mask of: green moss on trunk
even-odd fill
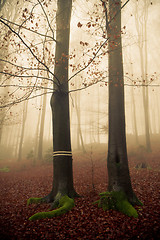
[[[132,216],[136,218],[138,217],[138,214],[136,210],[129,202],[127,198],[125,193],[121,191],[118,192],[114,191],[116,192],[112,191],[114,192],[105,192],[98,194],[100,195],[100,199],[98,201],[94,202],[94,204],[98,204],[98,207],[102,207],[104,211],[107,210],[111,209],[119,211],[125,214],[125,215]]]
[[[74,206],[74,199],[70,198],[66,195],[62,197],[61,197],[59,201],[58,209],[53,210],[48,212],[40,212],[33,215],[28,219],[30,220],[35,220],[47,218],[51,218],[54,217],[59,216],[71,210]]]

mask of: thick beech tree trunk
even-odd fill
[[[107,22],[109,21],[107,28],[109,40],[108,46],[109,54],[108,53],[109,59],[109,132],[108,155],[107,163],[108,171],[108,191],[124,191],[129,201],[132,205],[138,203],[138,200],[133,191],[129,171],[127,153],[126,144],[125,121],[124,96],[124,90],[123,67],[122,53],[121,32],[121,1],[119,0],[115,1],[109,0],[109,17]]]
[[[72,6],[72,0],[57,0],[56,26],[56,39],[55,66],[55,71],[54,73],[56,77],[54,80],[57,84],[54,85],[54,92],[51,98],[52,117],[53,125],[53,153],[59,152],[60,153],[53,157],[53,188],[51,192],[47,197],[49,202],[60,198],[64,195],[71,197],[77,196],[73,186],[72,158],[71,151],[70,126],[69,105],[68,82],[68,66],[69,46],[70,26],[70,22]],[[67,151],[65,156],[62,151]]]

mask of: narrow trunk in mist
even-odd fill
[[[149,152],[153,151],[151,149],[151,145],[149,129],[150,129],[149,108],[149,102],[148,89],[148,85],[145,90],[145,109],[144,107],[145,115],[145,119],[146,135],[146,148],[148,152]],[[147,3],[145,0],[145,17],[144,21],[145,27],[144,26],[145,44],[145,74],[146,84],[148,84],[148,76],[147,78],[148,70],[148,58],[147,41],[147,24],[148,14]]]
[[[121,32],[121,1],[117,0],[115,4],[112,0],[111,0],[109,2],[109,19],[112,19],[109,24],[107,29],[109,40],[108,45],[109,55],[109,131],[108,154],[107,162],[108,174],[108,191],[122,191],[127,195],[128,200],[131,204],[135,204],[139,203],[137,198],[133,191],[129,172],[127,152],[126,145],[125,120],[124,95],[124,90],[123,67],[122,53]]]
[[[5,119],[7,112],[8,112],[6,108],[1,108],[0,111],[0,144],[1,144],[3,129],[5,121]],[[3,93],[0,94],[2,94],[1,98],[3,99],[3,105],[5,105],[6,104],[8,100],[7,97],[8,97],[9,87],[5,87],[3,90]],[[2,72],[5,65],[6,64],[2,63],[0,65],[0,71]],[[1,74],[0,76],[0,83],[1,83],[3,79]],[[7,51],[4,53],[7,54]]]
[[[5,119],[5,117],[8,111],[7,112],[6,108],[2,108],[0,111],[0,145],[1,143],[3,130]],[[18,17],[16,9],[13,10],[15,11],[5,11],[5,15],[6,19],[7,19],[13,22],[16,22],[17,17]],[[0,51],[1,58],[3,56],[7,56],[8,54],[8,48],[10,46],[10,40],[8,39],[5,45],[8,46],[8,47],[3,48]],[[6,104],[8,99],[7,100],[8,92],[10,92],[10,91],[9,87],[6,87],[5,86],[3,96],[5,97],[3,101],[3,105],[5,105]],[[2,0],[4,1],[0,1],[0,14],[2,15],[4,14],[3,11],[7,4],[7,0]],[[3,71],[5,64],[5,63],[1,61],[0,68],[0,72],[4,72]],[[7,79],[7,85],[9,86],[10,84],[10,80]],[[0,75],[0,84],[2,79],[2,75]],[[18,8],[21,6],[17,4],[16,3],[16,7]],[[1,35],[3,39],[3,34],[1,34]],[[11,0],[9,4],[12,3]],[[2,40],[1,38],[0,41]],[[22,3],[23,5],[23,2]],[[1,99],[2,101],[2,98]]]
[[[4,117],[1,116],[0,123],[0,145],[1,143],[3,130],[3,127]],[[1,112],[0,115],[2,115]]]
[[[157,109],[158,123],[158,128],[159,130],[158,131],[160,135],[160,106],[159,101],[158,94],[156,94],[156,100],[155,100],[157,104]]]
[[[99,113],[100,109],[100,99],[99,90],[99,86],[97,87],[98,93],[98,98],[97,103],[98,107],[97,105],[98,116],[97,127],[97,140],[99,144],[100,142],[100,123],[99,125],[100,115]]]
[[[136,112],[136,107],[134,93],[134,84],[131,88],[131,100],[132,104],[133,118],[133,130],[135,137],[135,141],[137,145],[138,146],[139,146],[138,131],[137,127]],[[130,66],[131,68],[130,70],[131,72],[133,76],[133,71],[132,62]]]
[[[70,22],[72,6],[72,0],[57,0],[56,25],[56,39],[55,64],[55,69],[54,73],[57,78],[53,80],[60,86],[58,88],[56,84],[54,84],[54,92],[51,98],[52,117],[53,125],[53,151],[54,155],[53,160],[53,187],[51,193],[46,197],[48,201],[52,201],[59,198],[64,195],[71,197],[77,196],[73,186],[72,156],[71,151],[70,126],[69,105],[68,82],[68,64],[69,48],[70,26]]]
[[[19,140],[21,136],[21,126],[22,125],[18,124],[17,129],[17,134],[15,146],[15,149],[14,156],[16,160],[18,158],[18,154],[19,148],[18,150]]]
[[[34,152],[34,164],[38,158],[38,147],[39,133],[41,131],[39,131],[41,116],[41,112],[39,109],[38,116],[37,127],[36,128],[35,137]],[[41,95],[40,107],[41,105],[42,107],[42,100],[43,100]]]
[[[131,89],[131,96],[132,100],[133,114],[133,119],[134,131],[136,144],[139,145],[138,133],[137,128],[136,113],[136,108],[135,104],[134,91],[132,86]]]
[[[46,95],[47,91],[48,90],[44,89],[44,93],[42,107],[41,121],[40,126],[39,140],[38,147],[38,160],[41,161],[43,157],[43,142],[44,128],[45,118],[46,108],[47,94]]]
[[[135,17],[136,27],[138,35],[138,43],[140,58],[141,69],[142,77],[142,84],[148,84],[147,77],[147,70],[148,72],[147,65],[147,60],[148,56],[147,51],[147,24],[146,26],[148,16],[146,2],[145,3],[144,9],[145,7],[144,16],[144,22],[140,23],[143,24],[144,24],[144,29],[142,24],[141,28],[140,29],[140,24],[138,16],[138,8],[136,4],[136,12]],[[151,151],[150,132],[149,113],[149,109],[148,111],[149,106],[148,89],[148,87],[144,87],[143,85],[142,90],[143,99],[144,113],[144,119],[145,135],[146,145],[146,149],[149,153]],[[144,55],[143,53],[144,50]]]
[[[80,149],[82,147],[83,152],[85,152],[85,150],[83,138],[81,128],[81,124],[80,109],[80,93],[77,94],[77,91],[75,94],[75,106],[77,117],[77,148]]]
[[[27,116],[28,102],[29,101],[26,101],[24,102],[23,113],[22,126],[21,130],[21,134],[19,146],[18,160],[19,162],[22,158],[22,149],[24,137],[25,125]]]
[[[3,7],[7,1],[8,0],[2,0],[4,1],[0,1],[0,11],[1,11]]]
[[[77,118],[78,127],[77,130],[77,140],[79,144],[78,148],[79,146],[79,148],[82,147],[83,152],[85,152],[85,150],[83,138],[80,123],[81,125],[80,118],[80,113],[76,102],[75,106],[76,104],[75,108],[76,106]],[[81,145],[80,144],[81,141]]]

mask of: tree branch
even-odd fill
[[[53,82],[53,79],[45,77],[43,77],[37,76],[39,77],[32,75],[18,75],[11,73],[5,72],[1,72],[0,70],[0,74],[1,73],[5,75],[8,75],[13,77],[22,78],[34,78],[45,79]]]
[[[48,23],[48,25],[53,35],[53,40],[54,38],[54,32],[51,26],[47,15],[41,2],[39,1],[41,0],[37,0],[39,3],[43,11]]]
[[[49,38],[53,40],[54,42],[58,42],[52,37],[47,35],[46,37],[46,35],[35,31],[31,29],[27,29],[29,28],[23,26],[16,23],[14,23],[2,17],[1,18],[1,19],[9,23],[22,28],[29,31],[39,35],[43,37]]]
[[[105,45],[109,38],[107,38],[99,48],[97,51],[94,55],[94,56],[88,64],[77,72],[70,77],[68,81],[69,81],[74,77],[87,68],[94,60],[97,56],[98,53],[104,45]]]
[[[0,22],[1,22],[9,28],[21,41],[26,47],[37,61],[41,64],[47,69],[50,74],[52,74],[59,84],[59,86],[55,81],[55,84],[59,87],[60,84],[59,80],[51,70],[50,72],[50,70],[43,62],[38,59],[38,58],[31,49],[22,38],[18,33],[14,30],[6,23],[0,18]]]

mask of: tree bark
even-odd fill
[[[121,32],[121,1],[119,0],[113,3],[113,1],[109,0],[109,19],[113,19],[109,23],[107,30],[109,39],[108,45],[109,55],[108,53],[109,61],[109,131],[108,154],[107,164],[108,172],[108,191],[121,191],[125,192],[129,202],[132,204],[137,204],[138,200],[133,191],[129,172],[127,152],[126,144],[125,121],[124,95],[124,90],[123,67],[122,53]]]
[[[73,186],[73,182],[72,159],[71,150],[70,127],[69,105],[68,82],[68,66],[69,46],[70,26],[70,22],[72,6],[72,0],[66,0],[68,1],[60,0],[57,1],[56,26],[56,39],[55,64],[55,69],[54,73],[57,78],[53,80],[58,84],[54,84],[54,92],[51,98],[52,117],[53,127],[53,153],[60,151],[59,156],[58,154],[53,157],[53,188],[49,196],[49,202],[57,199],[64,195],[71,197],[77,196]],[[66,155],[61,155],[62,151],[66,151]]]

